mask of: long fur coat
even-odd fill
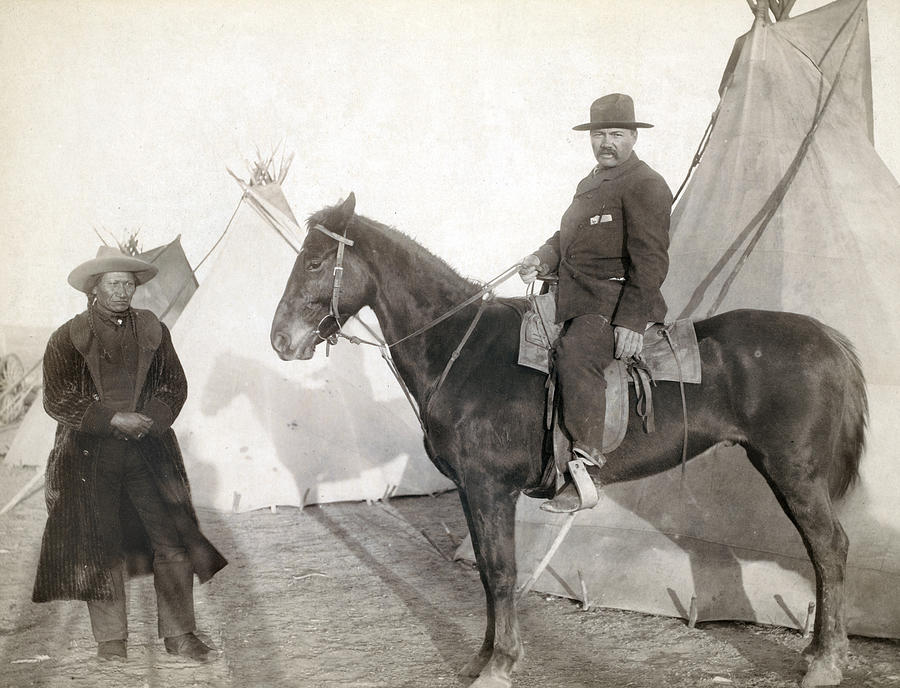
[[[58,422],[55,443],[48,460],[45,479],[45,493],[48,513],[32,597],[36,603],[57,599],[101,600],[113,598],[112,576],[108,565],[123,553],[130,576],[152,572],[152,553],[149,540],[131,501],[124,494],[120,513],[123,549],[121,553],[104,551],[97,515],[97,463],[102,438],[113,436],[110,421],[115,411],[103,405],[103,391],[100,384],[99,348],[86,311],[74,317],[51,335],[43,361],[45,411]],[[139,351],[135,390],[135,410],[154,419],[150,433],[136,444],[150,468],[201,583],[207,581],[228,562],[200,532],[182,457],[172,426],[187,396],[187,382],[167,329],[151,311],[132,310]]]

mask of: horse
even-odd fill
[[[335,341],[342,324],[366,305],[372,309],[389,346],[395,372],[419,408],[426,452],[436,467],[455,484],[469,530],[486,599],[486,628],[482,645],[461,672],[474,678],[471,688],[509,688],[512,672],[524,653],[516,611],[515,507],[519,493],[538,486],[543,473],[545,374],[517,364],[522,299],[489,297],[480,285],[461,276],[446,263],[400,231],[356,214],[354,193],[345,200],[309,216],[307,232],[274,317],[269,338],[276,353],[285,361],[310,359],[321,341]],[[690,458],[719,443],[739,445],[766,480],[803,539],[815,572],[817,605],[812,641],[804,652],[809,664],[801,686],[839,685],[848,647],[845,619],[844,585],[848,540],[832,505],[857,480],[869,408],[859,360],[844,335],[808,316],[775,311],[735,310],[694,322],[702,361],[702,384],[685,386],[686,421],[678,382],[660,382],[654,394],[656,432],[647,434],[632,407],[625,439],[601,469],[589,469],[601,484],[641,479],[680,464],[685,440]]]

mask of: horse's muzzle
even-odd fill
[[[309,331],[300,336],[292,336],[290,332],[286,330],[273,328],[270,339],[271,345],[282,360],[307,360],[312,359],[318,340],[313,331]]]

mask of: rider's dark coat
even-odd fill
[[[571,204],[562,217],[560,228],[536,253],[542,263],[542,271],[558,272],[557,320],[561,322],[586,313],[602,314],[614,324],[642,333],[648,322],[662,321],[666,314],[666,305],[660,290],[668,269],[669,218],[673,198],[664,179],[633,153],[627,160],[613,168],[597,168],[579,183]]]

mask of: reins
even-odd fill
[[[378,347],[391,372],[400,384],[408,401],[413,409],[423,430],[427,434],[423,416],[417,406],[406,384],[400,375],[390,355],[390,349],[427,331],[477,301],[481,302],[475,315],[464,335],[451,355],[440,376],[432,388],[426,393],[425,410],[426,415],[439,389],[443,384],[465,345],[475,329],[489,301],[493,299],[493,289],[519,271],[520,263],[515,264],[484,284],[479,291],[418,329],[389,344],[382,341],[373,341],[344,333],[340,322],[339,301],[342,284],[344,250],[346,246],[353,246],[354,242],[343,235],[333,232],[320,224],[316,224],[312,227],[338,242],[338,246],[333,273],[332,295],[329,314],[322,319],[316,329],[316,335],[326,342],[326,346],[335,344],[338,338],[342,338],[354,344],[363,344]],[[334,319],[335,332],[324,335],[320,332],[323,323],[330,318]]]

